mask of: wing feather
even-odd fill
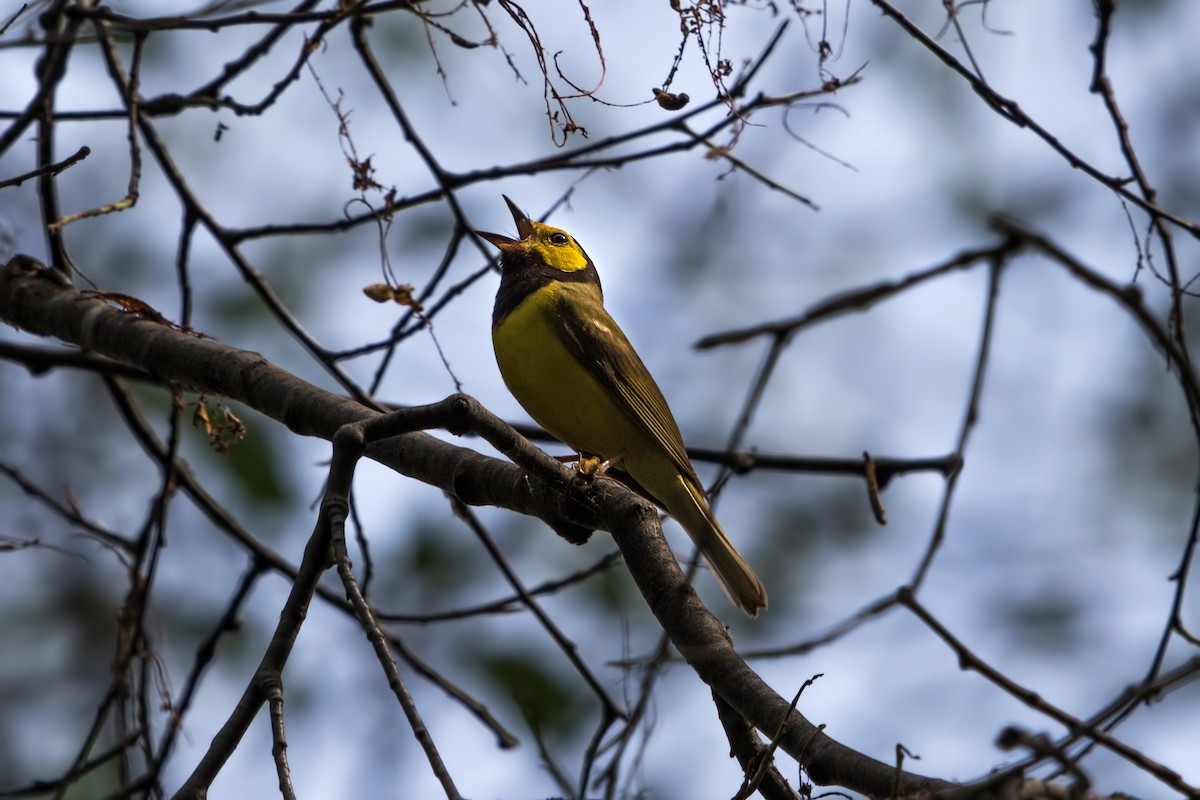
[[[663,450],[667,453],[681,472],[699,486],[699,480],[687,456],[680,430],[659,387],[621,329],[603,307],[601,299],[588,287],[564,286],[556,306],[556,326],[563,344],[597,381],[617,406]]]

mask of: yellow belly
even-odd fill
[[[590,373],[564,346],[556,329],[551,300],[556,289],[553,285],[538,290],[513,311],[493,333],[493,343],[499,368],[509,390],[534,420],[551,434],[578,451],[606,459],[625,458],[653,447],[644,429],[633,421],[628,410],[619,406]]]

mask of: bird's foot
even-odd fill
[[[618,465],[621,460],[621,456],[617,456],[603,461],[598,457],[581,453],[576,464],[576,470],[579,474],[588,478],[604,475],[609,469]]]

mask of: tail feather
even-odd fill
[[[666,502],[667,498],[661,498],[668,511],[682,525],[711,567],[721,586],[731,601],[752,618],[767,607],[767,596],[764,588],[754,571],[736,549],[722,529],[712,513],[700,487],[682,475],[678,479],[683,490]]]

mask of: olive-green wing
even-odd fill
[[[561,340],[574,357],[588,370],[619,407],[628,410],[629,416],[670,456],[682,473],[690,478],[699,486],[699,481],[686,454],[681,433],[662,393],[642,361],[620,328],[604,308],[601,299],[586,287],[564,286],[556,306],[556,324]]]

